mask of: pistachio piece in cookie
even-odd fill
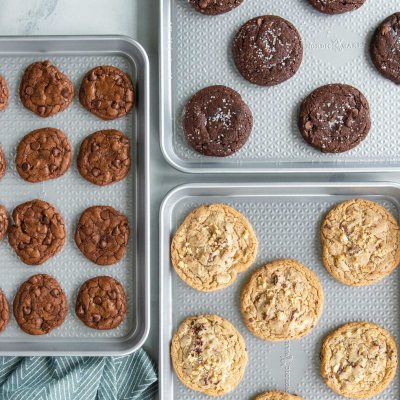
[[[400,263],[400,227],[391,213],[382,206],[372,201],[361,199],[355,199],[340,203],[327,213],[322,223],[321,230],[321,237],[323,253],[323,261],[326,268],[333,277],[342,283],[353,286],[363,286],[375,283],[391,273]]]
[[[374,396],[382,392],[392,381],[396,373],[398,361],[397,347],[393,338],[385,329],[375,324],[364,322],[355,322],[344,325],[328,335],[322,344],[321,359],[321,373],[326,383],[332,390],[341,395],[350,398],[366,398]]]
[[[252,226],[242,214],[230,206],[219,204],[212,204],[199,207],[190,213],[176,232],[171,245],[171,257],[172,263],[179,277],[192,287],[200,291],[209,292],[227,287],[235,281],[237,274],[248,269],[256,257],[258,243]]]
[[[264,340],[277,341],[296,339],[305,336],[314,328],[322,313],[324,297],[323,290],[318,278],[311,270],[294,260],[283,259],[274,261],[255,271],[242,290],[240,304],[243,320],[250,331],[256,336]]]
[[[245,344],[241,335],[230,322],[216,315],[200,315],[187,318],[179,327],[172,340],[171,349],[171,358],[176,374],[183,384],[193,390],[212,396],[221,396],[235,389],[242,379],[244,374],[248,359]]]

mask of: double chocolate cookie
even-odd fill
[[[244,78],[254,84],[265,86],[271,86],[279,84],[289,79],[295,75],[301,65],[303,54],[303,47],[301,38],[299,33],[292,23],[278,16],[259,16],[247,22],[241,27],[236,36],[233,43],[233,56],[237,68]]]
[[[12,212],[13,222],[10,228],[8,236],[9,242],[21,260],[28,265],[40,265],[61,251],[65,241],[66,235],[66,230],[64,220],[55,207],[45,201],[39,200],[32,200],[16,207]]]
[[[8,106],[9,100],[9,89],[6,81],[3,76],[0,75],[0,111],[2,111]]]
[[[73,98],[74,93],[72,81],[48,60],[41,62],[36,62],[28,66],[23,75],[20,86],[20,97],[23,105],[28,109],[41,117],[49,117],[65,110],[70,104]]]
[[[345,152],[359,145],[368,135],[371,125],[370,110],[368,101],[364,95],[357,89],[351,86],[342,84],[333,84],[321,87],[317,89],[308,96],[301,105],[299,123],[300,132],[307,143],[325,153],[338,153]]]
[[[0,147],[0,179],[5,175],[7,164],[4,152],[1,146]]]
[[[15,319],[22,330],[27,333],[33,335],[42,335],[50,333],[52,330],[62,325],[66,317],[68,310],[67,299],[63,290],[57,280],[50,276],[45,274],[39,274],[33,276],[21,285],[14,299],[13,308]]]
[[[111,66],[98,66],[88,72],[83,79],[80,89],[79,98],[82,106],[95,115],[105,120],[111,120],[127,115],[134,105],[135,95],[132,82],[127,74],[118,68]]]
[[[186,138],[192,147],[198,152],[207,156],[225,157],[231,155],[240,149],[247,141],[251,132],[253,124],[253,119],[251,111],[247,105],[236,91],[226,86],[211,86],[203,89],[196,93],[188,102],[185,107],[183,115],[183,127]]]
[[[244,0],[189,0],[189,4],[197,11],[203,14],[210,15],[215,15],[222,14],[228,12],[241,5]]]
[[[127,308],[127,298],[124,290],[121,284],[116,280],[109,276],[99,276],[86,281],[81,287],[78,294],[76,304],[76,314],[81,321],[90,328],[101,330],[115,329],[121,324],[125,317]]]
[[[9,309],[9,305],[6,297],[2,290],[0,288],[0,333],[5,330],[6,327],[9,321],[10,315]]]
[[[365,0],[309,0],[310,4],[319,11],[328,14],[339,14],[347,12],[353,11],[361,7],[365,2]]]
[[[25,180],[32,183],[40,182],[57,178],[65,174],[71,164],[72,158],[72,152],[71,145],[66,135],[61,131],[55,128],[43,128],[31,132],[23,138],[19,145],[17,150],[16,163],[17,170],[20,176]]]
[[[130,146],[128,137],[118,130],[110,129],[95,132],[89,136],[82,142],[78,158],[78,169],[81,175],[87,180],[97,185],[102,186],[117,182],[125,178],[128,174],[131,165],[130,152]]]
[[[121,260],[125,254],[130,232],[127,217],[111,207],[107,206],[94,206],[85,210],[82,214],[76,229],[75,240],[78,247],[87,258],[98,265],[109,265],[114,264]]]
[[[391,80],[397,84],[400,84],[400,13],[395,13],[386,19],[376,30],[371,43],[371,56],[374,64],[380,73],[386,78]]]
[[[0,241],[4,238],[7,232],[9,223],[8,220],[8,214],[6,208],[2,205],[0,205]]]

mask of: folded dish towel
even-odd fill
[[[142,349],[129,356],[123,357],[0,357],[0,400],[114,400],[149,400],[154,398],[157,390],[157,376],[154,364]]]

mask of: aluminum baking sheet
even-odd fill
[[[0,181],[0,204],[5,204],[9,211],[19,204],[30,199],[40,198],[54,204],[64,217],[67,228],[67,240],[63,251],[40,267],[29,267],[20,261],[6,240],[0,243],[0,285],[11,304],[19,285],[33,274],[48,273],[58,280],[68,296],[69,313],[64,324],[48,335],[39,337],[30,336],[21,331],[13,316],[8,327],[0,336],[0,355],[114,355],[130,353],[141,346],[147,336],[149,325],[148,189],[147,177],[148,173],[148,61],[144,49],[131,39],[118,36],[95,37],[40,37],[0,38],[0,74],[5,77],[10,87],[10,104],[6,111],[0,113],[1,132],[0,142],[4,149],[8,163],[7,175]],[[110,205],[128,215],[131,230],[131,234],[126,256],[117,265],[106,267],[96,266],[83,256],[74,242],[74,232],[76,224],[82,211],[91,205]],[[25,134],[34,129],[47,126],[59,128],[67,134],[73,146],[74,154],[72,166],[65,176],[54,180],[36,184],[29,184],[22,180],[16,172],[14,160],[18,143]],[[132,168],[127,178],[119,183],[104,187],[98,187],[81,178],[76,166],[76,160],[81,140],[96,130],[111,128],[121,130],[130,138],[132,150]],[[133,111],[126,117],[112,121],[104,121],[87,112],[78,102],[79,85],[84,74],[93,67],[105,64],[117,66],[129,74],[136,86],[137,103]],[[32,61],[49,59],[72,79],[75,90],[75,97],[70,107],[65,111],[47,119],[42,119],[25,109],[20,102],[18,88],[23,71]],[[122,282],[128,297],[128,311],[125,321],[115,330],[99,331],[88,328],[76,317],[74,310],[76,296],[80,286],[86,280],[97,275],[110,275]]]
[[[367,1],[364,6],[355,12],[336,16],[327,16],[313,9],[306,0],[269,1],[263,0],[245,0],[242,5],[230,13],[213,17],[205,16],[193,10],[186,0],[161,0],[161,35],[160,39],[161,71],[161,145],[165,158],[177,169],[190,173],[219,172],[246,172],[250,173],[277,172],[381,171],[400,171],[400,138],[398,134],[400,93],[396,85],[382,77],[373,66],[369,56],[368,48],[372,32],[383,19],[398,10],[398,0]],[[305,143],[297,128],[298,109],[303,98],[315,88],[328,83],[346,83],[356,86],[368,97],[372,112],[372,128],[367,139],[355,149],[340,155],[322,154]],[[254,118],[254,129],[247,144],[236,154],[227,158],[205,157],[193,151],[184,138],[181,126],[181,116],[184,104],[199,88],[220,83],[229,86],[240,92],[252,110]],[[291,21],[298,28],[304,43],[304,58],[301,68],[294,78],[280,85],[270,88],[259,87],[244,80],[235,68],[231,53],[232,39],[242,24],[253,17],[266,14],[279,15]]]
[[[323,184],[259,184],[249,185],[193,184],[179,187],[171,192],[163,202],[160,217],[160,285],[160,399],[165,400],[187,400],[208,398],[183,386],[174,375],[170,360],[170,341],[179,324],[188,316],[204,313],[215,313],[231,321],[244,337],[249,356],[249,361],[244,378],[236,390],[223,398],[250,400],[258,393],[269,390],[282,390],[298,394],[307,399],[330,400],[342,398],[333,393],[324,383],[319,372],[319,354],[321,342],[325,335],[343,323],[360,320],[373,321],[387,328],[399,343],[400,335],[399,308],[400,304],[399,269],[376,285],[360,288],[354,288],[341,284],[329,276],[322,264],[319,229],[324,213],[337,202],[356,197],[367,198],[383,204],[398,218],[400,209],[400,185],[381,183],[351,183],[341,184],[329,183]],[[169,246],[172,236],[186,215],[198,205],[219,202],[229,204],[241,211],[251,222],[259,240],[259,253],[254,265],[245,273],[240,275],[234,284],[228,288],[214,293],[202,293],[190,288],[176,275],[170,262]],[[324,288],[325,302],[323,314],[315,329],[307,336],[300,340],[277,343],[267,342],[254,337],[243,324],[239,308],[239,296],[241,288],[255,269],[276,258],[294,258],[305,264],[317,274]],[[379,400],[398,400],[400,395],[400,374],[384,393],[373,398]]]

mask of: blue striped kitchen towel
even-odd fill
[[[157,376],[154,364],[142,349],[129,356],[123,357],[0,357],[0,400],[150,400],[154,398],[157,390]]]

